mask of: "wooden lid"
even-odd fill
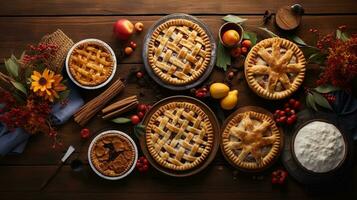
[[[284,30],[290,30],[294,29],[298,27],[301,21],[301,15],[300,15],[292,10],[291,7],[287,6],[286,6],[278,9],[275,17],[276,25],[277,23],[278,27]]]

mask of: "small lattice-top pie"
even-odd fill
[[[113,72],[114,64],[113,57],[109,50],[104,46],[98,43],[92,42],[84,42],[75,47],[71,54],[69,58],[69,70],[73,78],[83,86],[95,86],[100,84],[106,81],[110,77]]]
[[[173,102],[161,106],[149,119],[146,129],[146,141],[149,152],[154,159],[162,166],[171,169],[180,171],[191,169],[201,164],[208,157],[213,145],[214,135],[211,123],[206,113],[199,107],[191,103],[185,102]]]
[[[227,158],[239,168],[248,171],[258,171],[263,169],[270,165],[275,159],[278,156],[281,145],[281,135],[275,123],[272,118],[264,114],[252,111],[247,111],[247,112],[236,114],[227,124],[222,135],[222,148]]]
[[[129,170],[133,166],[135,158],[135,153],[133,144],[129,140],[123,136],[115,133],[110,133],[106,134],[97,139],[92,148],[90,153],[90,157],[91,161],[96,169],[102,174],[106,176],[113,177],[121,176]]]
[[[211,44],[207,33],[197,24],[189,20],[183,19],[174,19],[165,22],[157,27],[154,31],[148,45],[148,58],[149,64],[155,74],[163,81],[169,84],[176,85],[186,85],[200,78],[208,67],[211,57]]]
[[[290,41],[277,37],[266,39],[260,42],[253,47],[247,56],[245,62],[245,74],[249,87],[260,96],[269,99],[281,99],[287,97],[297,90],[302,83],[305,75],[305,70],[306,62],[303,54],[296,44]]]

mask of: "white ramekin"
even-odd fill
[[[98,89],[104,86],[110,82],[113,78],[115,74],[117,66],[117,63],[115,54],[113,50],[108,44],[103,41],[96,39],[91,38],[89,39],[85,39],[80,41],[73,45],[69,51],[68,50],[67,56],[65,61],[65,65],[67,73],[70,79],[78,86],[85,89]],[[107,48],[112,56],[113,62],[113,70],[111,74],[108,79],[104,82],[98,85],[92,86],[85,86],[76,81],[76,80],[72,75],[69,69],[69,59],[74,49],[79,45],[88,42],[93,43],[97,43]]]
[[[129,175],[134,169],[136,165],[138,158],[138,150],[135,142],[131,139],[132,138],[123,132],[115,130],[107,130],[97,135],[92,141],[88,149],[88,161],[93,171],[99,176],[105,179],[110,180],[118,180],[123,178]],[[132,165],[128,171],[122,175],[121,176],[113,177],[106,176],[101,173],[96,169],[91,160],[91,150],[96,141],[102,136],[106,134],[114,134],[112,133],[120,135],[128,139],[132,144],[134,148],[134,152],[135,156],[134,161]]]

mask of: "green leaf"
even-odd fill
[[[256,43],[257,41],[257,34],[253,32],[245,31],[244,31],[243,35],[243,39],[246,39],[251,41],[253,47]]]
[[[333,110],[331,106],[328,102],[327,99],[320,94],[316,92],[312,92],[314,101],[320,106],[328,109]]]
[[[227,65],[231,65],[231,57],[229,52],[228,49],[226,49],[220,41],[218,41],[217,54],[217,59],[216,66],[222,68],[225,72],[227,69]]]
[[[20,91],[26,95],[27,95],[27,91],[25,86],[21,83],[16,81],[11,81],[12,85],[18,90]]]
[[[233,15],[227,15],[221,19],[223,19],[223,20],[227,22],[238,23],[242,23],[246,21],[248,19],[243,18]]]
[[[19,77],[18,76],[18,73],[19,67],[18,63],[17,63],[11,58],[4,61],[5,62],[5,66],[7,71],[9,75],[15,78]]]
[[[139,139],[141,137],[145,135],[146,127],[144,125],[140,124],[139,124],[135,126],[134,127],[134,132],[135,136]]]
[[[270,35],[272,37],[279,37],[279,36],[275,34],[275,33],[264,27],[258,27],[259,29],[264,31]]]
[[[316,111],[318,111],[317,106],[316,108],[316,104],[315,102],[312,94],[310,93],[308,93],[306,97],[306,105],[311,108],[312,108]]]
[[[316,91],[320,93],[328,93],[336,91],[341,90],[341,89],[332,85],[321,85],[317,87],[316,86],[315,91]]]
[[[336,32],[336,38],[341,40],[345,42],[345,41],[349,40],[349,37],[347,33],[340,31],[342,30],[337,29]]]
[[[121,117],[117,118],[116,118],[112,120],[111,121],[115,123],[122,124],[123,124],[131,122],[132,121],[128,118]]]
[[[315,53],[311,54],[309,58],[308,59],[309,62],[311,63],[320,64],[320,65],[324,64],[326,59],[327,55],[320,52]]]
[[[291,40],[300,45],[307,46],[308,46],[301,38],[296,35],[291,35],[287,37],[289,38],[287,39]]]

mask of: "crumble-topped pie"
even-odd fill
[[[149,153],[161,166],[171,169],[181,171],[191,169],[199,165],[208,157],[213,145],[214,135],[211,122],[207,114],[198,106],[187,102],[172,102],[159,107],[152,115],[149,120],[146,129],[146,141]]]
[[[90,150],[90,157],[91,161],[96,169],[102,174],[106,176],[113,177],[120,176],[124,174],[134,165],[135,155],[134,147],[132,143],[125,137],[119,134],[115,133],[109,133],[104,135],[97,139],[93,146]]]
[[[249,87],[260,96],[269,99],[281,99],[287,97],[297,90],[302,83],[305,75],[305,70],[306,62],[303,54],[296,44],[290,41],[277,37],[261,40],[259,43],[254,46],[248,54],[245,61],[245,74]]]
[[[252,111],[247,111],[247,112],[236,114],[227,124],[222,135],[222,148],[227,158],[236,166],[243,170],[252,171],[258,171],[263,169],[270,165],[275,159],[278,156],[281,145],[282,145],[280,132],[272,118],[264,114]]]
[[[207,33],[197,24],[192,21],[184,19],[173,19],[163,23],[156,28],[153,33],[149,42],[148,49],[148,58],[149,64],[155,74],[163,81],[169,84],[176,85],[185,85],[191,83],[201,77],[209,65],[211,57],[211,44]]]
[[[113,57],[110,51],[106,47],[99,43],[95,42],[88,41],[80,44],[74,48],[69,58],[68,66],[71,76],[79,83],[84,86],[96,86],[104,82],[112,75],[114,66],[114,62]]]

